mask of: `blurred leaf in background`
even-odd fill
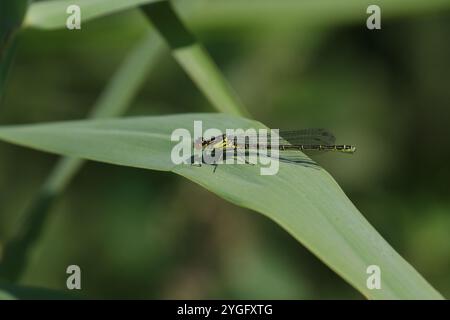
[[[0,4],[0,106],[2,100],[3,92],[5,89],[7,75],[12,63],[14,53],[15,43],[14,37],[20,28],[30,0],[18,0],[14,1],[1,1]]]

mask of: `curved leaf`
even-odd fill
[[[73,0],[54,0],[50,1],[37,2],[32,5],[25,18],[25,26],[30,26],[45,29],[49,29],[62,28],[66,26],[66,20],[69,15],[65,12],[70,5],[79,5],[81,12],[81,18],[83,22],[124,10],[152,2],[155,2],[159,0]]]
[[[274,220],[336,272],[368,298],[379,299],[437,299],[442,298],[377,232],[360,213],[329,174],[325,170],[281,162],[278,174],[273,176],[260,176],[258,165],[221,165],[213,175],[211,166],[174,165],[169,156],[174,145],[170,140],[171,132],[177,128],[192,129],[194,120],[203,120],[203,129],[252,128],[263,127],[259,122],[220,114],[185,114],[168,116],[62,122],[51,124],[0,127],[0,139],[13,143],[59,154],[115,164],[150,169],[172,171],[189,179],[237,205],[255,210]],[[379,265],[382,273],[382,288],[378,290],[369,290],[366,285],[367,275],[366,270],[369,265]]]
[[[218,111],[237,116],[249,117],[250,114],[238,97],[205,48],[196,40],[194,35],[188,30],[169,1],[166,0],[153,3],[142,8],[147,17],[159,32],[171,49],[172,54],[177,61],[205,96]]]
[[[244,25],[256,27],[268,26],[272,28],[288,24],[311,25],[324,25],[350,23],[358,23],[363,27],[368,16],[366,10],[369,5],[376,4],[381,7],[383,19],[388,18],[418,15],[448,9],[450,5],[449,0],[379,0],[375,3],[371,0],[347,0],[343,1],[327,0],[227,0],[220,1],[202,0],[190,1],[196,8],[189,17],[192,23],[200,26],[211,27],[232,27],[238,25]],[[57,1],[53,0],[35,3],[31,6],[26,19],[26,25],[37,28],[52,29],[65,27],[65,20],[67,16],[65,9],[67,5],[81,3],[84,7],[87,3],[92,3],[94,10],[89,7],[82,19],[85,21],[131,7],[155,1],[149,0],[61,0]],[[184,1],[179,1],[181,6]],[[268,22],[267,16],[271,16]]]

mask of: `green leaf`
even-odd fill
[[[25,18],[25,25],[28,26],[46,29],[62,28],[66,26],[66,21],[69,15],[65,12],[70,5],[79,5],[81,12],[81,18],[82,22],[86,22],[92,19],[118,12],[145,4],[160,0],[75,0],[54,0],[50,1],[46,1],[33,3]]]
[[[190,4],[194,5],[195,9],[190,16],[190,21],[197,26],[208,27],[222,27],[251,26],[256,28],[265,27],[271,28],[286,25],[324,25],[350,23],[358,23],[363,27],[368,16],[366,10],[369,5],[376,4],[381,7],[382,19],[416,15],[437,11],[450,8],[450,0],[379,0],[375,2],[371,0],[344,0],[338,1],[330,0],[235,0],[212,1],[208,0],[189,0]],[[77,3],[87,4],[92,2],[96,9],[93,13],[87,12],[88,16],[83,16],[83,21],[103,16],[112,12],[111,7],[115,11],[150,2],[146,1],[129,0],[125,1],[113,0],[85,0],[71,1],[61,0],[39,2],[32,5],[27,16],[26,25],[38,28],[64,28],[67,15],[64,11],[68,4]]]
[[[1,1],[0,4],[0,54],[4,45],[4,44],[11,35],[13,33],[19,29],[22,23],[23,18],[25,14],[28,4],[31,0],[17,0],[13,1]]]
[[[256,1],[248,0],[233,0],[221,1],[199,0],[198,9],[190,17],[195,25],[209,28],[214,27],[225,27],[250,26],[256,29],[263,27],[274,28],[289,25],[292,29],[293,25],[308,26],[340,25],[351,23],[358,24],[364,29],[366,25],[366,19],[370,16],[366,12],[368,6],[374,4],[380,7],[382,20],[391,18],[421,15],[450,8],[450,0],[376,0],[342,0],[338,1],[332,0],[260,0]]]
[[[31,299],[46,300],[61,300],[74,299],[79,298],[76,296],[69,293],[49,289],[33,287],[21,286],[6,284],[0,284],[0,300],[10,300],[23,299],[27,300]]]
[[[0,1],[0,100],[4,91],[7,76],[13,60],[14,51],[14,39],[15,35],[22,25],[22,21],[28,6],[29,0],[17,0],[13,1]]]
[[[1,290],[0,291],[0,300],[14,300],[17,298],[15,297],[9,293],[5,291]]]
[[[220,165],[214,174],[211,166],[174,165],[169,157],[174,144],[170,139],[172,131],[177,128],[185,128],[192,131],[193,120],[203,120],[203,129],[212,128],[255,128],[264,127],[258,122],[222,114],[184,114],[184,115],[79,121],[32,125],[0,127],[0,140],[54,153],[120,165],[157,170],[172,171],[189,179],[233,203],[260,212],[275,221],[337,273],[367,297],[373,299],[441,299],[441,295],[426,282],[377,232],[360,213],[329,174],[325,170],[296,164],[281,163],[278,174],[271,176],[260,176],[259,165]],[[378,265],[381,269],[382,288],[378,290],[369,290],[366,285],[367,275],[366,270],[369,265]]]
[[[187,29],[171,5],[170,1],[164,0],[141,7],[147,17],[159,32],[171,49],[172,54],[177,61],[211,103],[218,111],[239,116],[249,116],[248,112],[217,66],[204,47],[196,40],[194,35]]]

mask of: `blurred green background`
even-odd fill
[[[227,23],[210,24],[199,19],[187,24],[204,44],[254,117],[270,127],[288,129],[323,127],[335,133],[340,143],[354,144],[359,148],[354,156],[328,154],[314,158],[330,172],[359,209],[391,245],[446,297],[450,297],[450,201],[448,184],[450,180],[450,14],[449,10],[382,20],[382,30],[370,31],[365,26],[366,12],[353,21],[305,26],[295,20],[281,21],[269,19],[260,24]],[[78,264],[82,271],[82,295],[94,298],[175,298],[322,299],[339,298],[361,299],[361,295],[342,280],[278,226],[263,216],[230,204],[189,181],[172,174],[88,162],[57,201],[20,284],[65,290],[67,265]],[[107,82],[133,45],[148,32],[148,24],[140,12],[130,11],[83,24],[81,31],[47,31],[27,30],[19,35],[16,59],[0,114],[0,124],[32,123],[85,118]],[[57,160],[55,156],[0,143],[0,249],[13,233],[21,217]],[[213,112],[211,106],[177,64],[166,49],[129,109],[126,115],[151,115],[190,112]]]

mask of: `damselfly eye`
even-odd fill
[[[201,138],[200,138],[195,141],[194,142],[194,148],[197,149],[202,149],[203,144],[204,146],[205,141]]]

